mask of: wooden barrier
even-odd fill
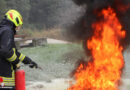
[[[41,46],[45,46],[47,43],[47,38],[35,38],[33,39],[16,39],[15,42],[17,49],[23,48],[26,47],[32,47]]]
[[[32,40],[33,46],[43,46],[47,44],[47,39],[45,38],[35,38]]]

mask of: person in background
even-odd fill
[[[15,71],[20,65],[20,63],[29,64],[30,67],[33,68],[35,67],[36,69],[38,66],[38,65],[28,57],[18,51],[16,48],[14,40],[14,35],[16,34],[16,30],[20,30],[20,28],[21,28],[23,24],[23,20],[21,14],[16,10],[10,9],[12,10],[7,11],[7,13],[5,15],[4,19],[1,21],[0,26],[0,90],[15,90]]]

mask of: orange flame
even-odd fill
[[[103,16],[103,20],[101,20],[93,24],[92,26],[94,30],[94,34],[87,42],[87,46],[90,51],[91,49],[92,55],[92,61],[89,61],[87,65],[80,64],[80,66],[78,67],[74,76],[76,81],[76,83],[69,88],[67,89],[70,90],[118,90],[119,83],[121,76],[122,70],[124,66],[124,62],[122,53],[123,49],[119,42],[121,39],[125,38],[126,33],[123,29],[122,31],[122,27],[114,11],[110,6],[108,9],[103,9],[99,15]]]

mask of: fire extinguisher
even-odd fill
[[[15,90],[26,90],[25,85],[25,71],[20,69],[17,69],[15,72]]]
[[[17,68],[17,70],[15,72],[15,90],[26,90],[25,81],[25,71],[20,69],[20,65],[19,64],[19,68]],[[43,71],[43,69],[42,68],[38,66],[37,69],[39,69]],[[27,66],[31,65],[32,64],[28,64]],[[23,65],[21,65],[21,66],[25,66]]]

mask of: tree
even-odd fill
[[[27,26],[28,22],[29,15],[30,7],[30,0],[6,0],[7,6],[6,6],[8,10],[11,9],[15,9],[19,11],[22,15],[23,17],[24,25]]]
[[[4,0],[0,0],[0,21],[2,19],[5,13],[6,9],[6,1]]]

